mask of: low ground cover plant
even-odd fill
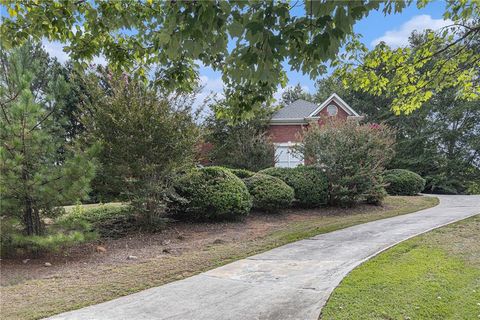
[[[425,187],[426,181],[421,176],[416,173],[409,170],[401,169],[394,169],[385,171],[384,176],[384,180],[387,185],[385,190],[391,195],[415,195],[421,192]]]
[[[279,178],[265,174],[258,173],[248,178],[244,179],[244,181],[253,200],[253,208],[268,212],[273,212],[280,209],[290,207],[294,199],[294,190]]]
[[[198,169],[194,169],[179,178],[174,187],[177,196],[171,198],[170,210],[179,216],[186,219],[201,220],[214,220],[237,219],[248,215],[252,206],[252,199],[247,188],[242,180],[225,168],[213,166]]]
[[[293,188],[295,196],[295,204],[301,207],[310,208],[322,206],[327,204],[328,196],[328,184],[326,176],[319,168],[311,166],[301,166],[294,168],[282,168],[274,167],[265,169],[259,172],[279,178],[288,185]]]

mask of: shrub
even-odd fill
[[[234,219],[247,216],[252,206],[252,199],[243,181],[225,168],[212,166],[193,170],[178,179],[175,185],[175,190],[179,197],[172,198],[170,209],[185,218],[201,220],[215,220]]]
[[[125,205],[109,205],[108,204],[95,207],[89,207],[77,206],[71,211],[60,217],[56,220],[56,224],[61,225],[65,228],[75,229],[83,225],[85,229],[89,229],[93,232],[97,232],[102,237],[117,238],[126,234],[138,227],[136,218],[132,211],[132,207]]]
[[[269,211],[273,211],[279,209],[288,207],[291,205],[294,198],[294,190],[279,178],[264,174],[256,174],[251,177],[245,179],[244,181],[253,199],[253,207],[260,210]]]
[[[425,187],[425,180],[419,175],[414,172],[408,170],[402,169],[394,169],[385,171],[384,175],[384,179],[387,184],[386,191],[391,195],[415,195],[422,191]]]
[[[375,124],[359,124],[354,121],[347,121],[339,119],[327,119],[323,126],[313,126],[303,135],[303,142],[296,150],[303,153],[305,158],[311,160],[317,166],[325,170],[329,184],[329,201],[331,205],[350,206],[359,201],[366,201],[370,203],[380,203],[384,196],[382,175],[385,166],[393,155],[394,136],[392,130],[387,126]]]
[[[259,172],[276,177],[281,179],[288,185],[294,189],[295,199],[297,205],[308,208],[321,206],[326,204],[328,199],[327,189],[328,185],[325,174],[318,168],[310,166],[301,166],[294,168],[281,168],[271,167]]]
[[[111,198],[116,195],[130,203],[146,225],[155,228],[158,222],[162,222],[167,200],[169,195],[171,183],[177,173],[193,166],[197,138],[199,131],[189,105],[175,104],[176,98],[164,96],[159,92],[161,88],[149,85],[136,77],[118,73],[111,74],[108,70],[100,69],[98,73],[90,74],[86,77],[86,86],[89,93],[85,107],[88,116],[84,117],[85,137],[88,142],[99,141],[102,146],[98,159],[102,169],[98,171],[92,185],[97,197]]]
[[[249,178],[255,175],[255,172],[250,171],[245,169],[229,169],[232,173],[241,179]]]

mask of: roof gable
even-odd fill
[[[320,112],[332,102],[332,100],[350,116],[354,116],[358,117],[360,115],[352,109],[348,104],[335,93],[334,93],[328,98],[319,106],[316,104],[305,100],[299,99],[280,109],[274,113],[271,119],[271,122],[280,124],[289,123],[307,123],[309,118],[318,118]]]
[[[325,100],[321,105],[308,115],[308,117],[317,117],[321,110],[322,110],[330,104],[332,100],[334,100],[338,106],[339,105],[349,116],[360,116],[356,111],[351,108],[348,104],[335,93],[333,93],[330,97]]]

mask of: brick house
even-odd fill
[[[284,107],[276,112],[271,118],[268,133],[275,145],[275,166],[280,167],[294,167],[304,163],[303,158],[296,155],[291,152],[293,146],[299,142],[300,133],[314,123],[322,124],[322,118],[327,117],[336,117],[347,120],[350,119],[359,119],[363,118],[335,93],[334,93],[320,105],[300,99]]]

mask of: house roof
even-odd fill
[[[293,102],[274,113],[271,120],[280,120],[278,121],[287,120],[303,120],[311,114],[315,110],[319,107],[317,105],[311,102],[300,99]]]
[[[343,109],[347,112],[349,116],[359,117],[359,114],[352,109],[348,104],[335,93],[334,93],[328,98],[320,105],[307,101],[299,99],[286,106],[274,113],[271,120],[272,123],[305,123],[310,118],[316,118],[321,110],[327,106],[333,100]]]

